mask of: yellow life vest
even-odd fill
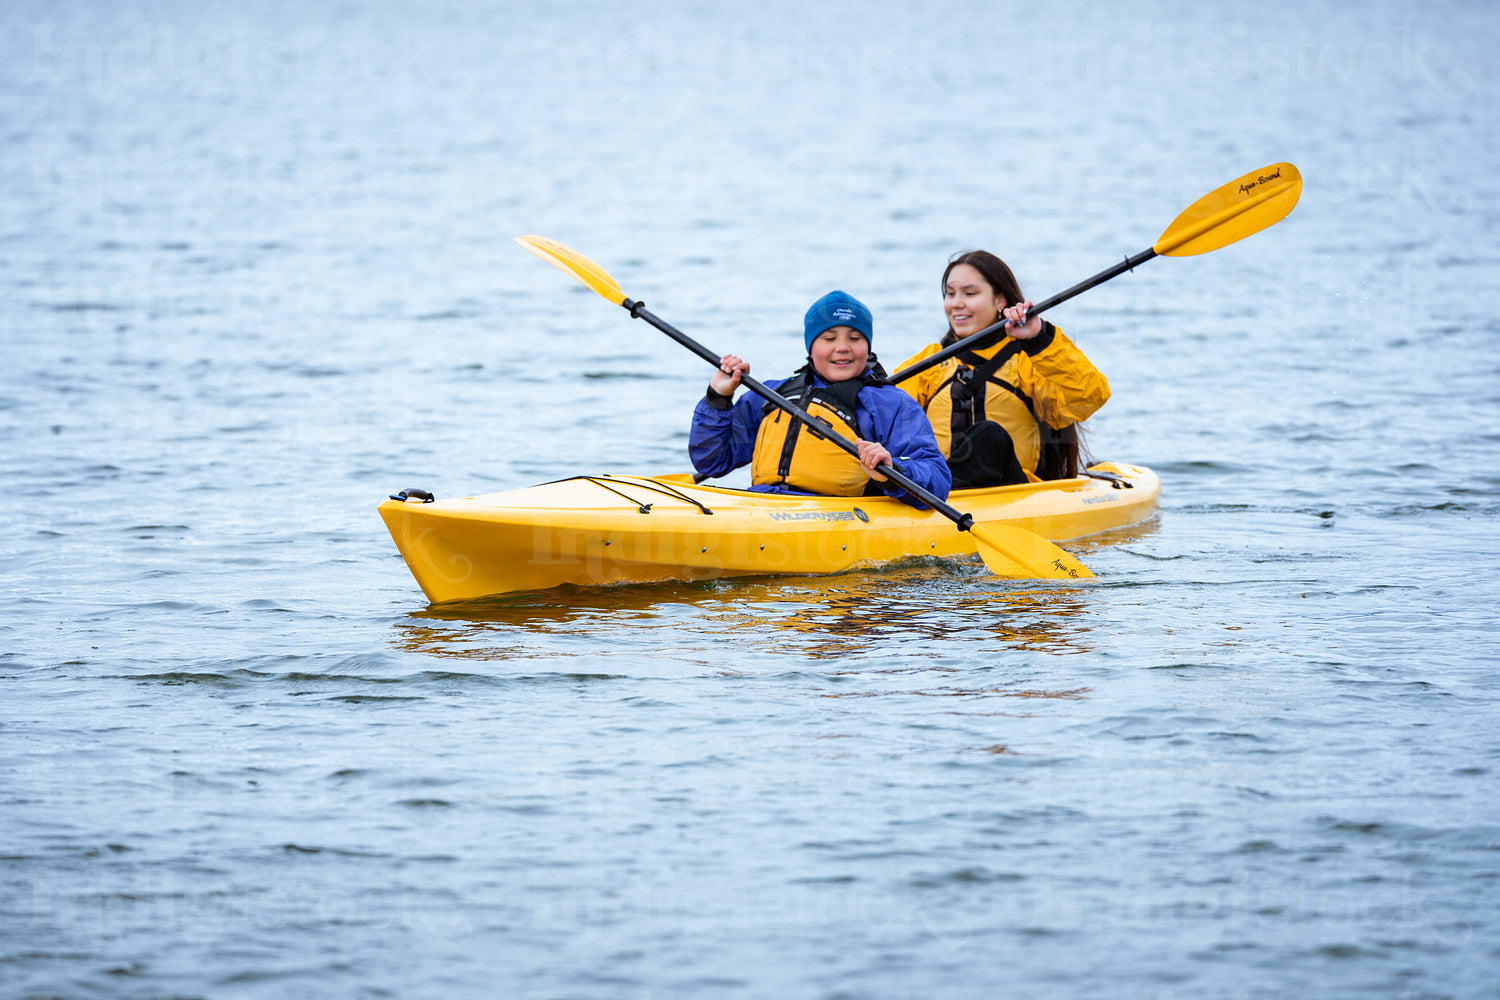
[[[1012,341],[989,359],[967,352],[957,356],[958,364],[951,375],[936,388],[925,409],[944,458],[951,457],[952,442],[978,423],[988,419],[999,423],[1011,437],[1016,456],[1023,470],[1035,474],[1041,455],[1041,435],[1032,402],[1020,388],[1004,378],[1001,373],[1010,359],[1023,350],[1020,343]]]
[[[798,491],[834,496],[863,496],[871,480],[858,459],[774,404],[766,404],[757,434],[751,461],[751,478],[754,485],[784,485]],[[857,393],[868,383],[864,377],[814,387],[806,368],[779,386],[778,391],[836,434],[850,440],[859,437],[855,414]]]
[[[900,384],[926,411],[943,454],[951,460],[953,441],[976,423],[975,410],[1004,427],[1015,445],[1018,460],[1032,480],[1070,477],[1077,468],[1077,424],[1094,414],[1110,397],[1107,380],[1061,330],[1044,321],[1045,346],[1039,348],[1034,340],[1017,343],[1005,337],[997,344],[943,362]],[[997,360],[996,382],[985,381],[982,395],[974,378],[988,360]],[[940,350],[943,345],[935,343],[903,362],[897,370],[909,368]],[[958,369],[968,368],[960,377],[970,379],[969,394],[954,395],[953,381]],[[1039,441],[1039,453],[1033,449],[1032,440]]]

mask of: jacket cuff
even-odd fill
[[[1057,331],[1054,325],[1043,319],[1042,329],[1038,336],[1021,342],[1025,353],[1029,356],[1034,356],[1046,350],[1053,344]]]
[[[732,396],[724,396],[719,394],[709,387],[706,392],[704,400],[707,406],[715,410],[723,411],[731,408],[733,399]]]
[[[905,496],[907,492],[904,486],[889,478],[884,481],[876,482],[875,485],[886,495],[899,498]],[[897,472],[905,476],[907,472],[894,457],[888,464]]]

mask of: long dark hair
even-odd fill
[[[994,293],[1005,298],[1007,306],[1023,301],[1024,297],[1018,282],[1009,266],[1000,258],[985,250],[967,250],[951,257],[942,277],[940,292],[945,295],[949,276],[954,268],[962,264],[967,264],[976,269],[988,283]],[[950,324],[947,336],[956,339],[956,334]]]
[[[1080,426],[1074,423],[1057,430],[1039,419],[1040,455],[1037,473],[1044,481],[1076,477],[1080,461],[1081,442]],[[949,276],[954,268],[962,264],[969,264],[988,282],[993,292],[1005,298],[1007,306],[1024,301],[1024,295],[1011,269],[1002,259],[984,250],[969,250],[953,255],[943,274],[940,289],[945,296]],[[958,337],[950,324],[944,343],[953,343]]]

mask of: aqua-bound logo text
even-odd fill
[[[1282,172],[1279,167],[1274,174],[1266,175],[1261,175],[1257,177],[1255,181],[1241,184],[1238,193],[1243,194],[1248,193],[1258,186],[1280,178]]]

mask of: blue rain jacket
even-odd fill
[[[858,393],[855,417],[860,438],[882,444],[890,452],[899,471],[941,499],[946,499],[951,488],[952,476],[925,413],[910,395],[895,386],[867,386]],[[689,444],[690,457],[697,472],[713,479],[750,463],[766,400],[746,390],[730,408],[721,410],[708,405],[706,397],[699,400],[693,414]],[[873,482],[883,493],[921,509],[927,506],[893,481]],[[755,485],[749,489],[765,492],[803,493],[785,486]],[[775,390],[784,380],[767,380],[764,384]],[[816,384],[827,384],[820,376],[814,376]]]

